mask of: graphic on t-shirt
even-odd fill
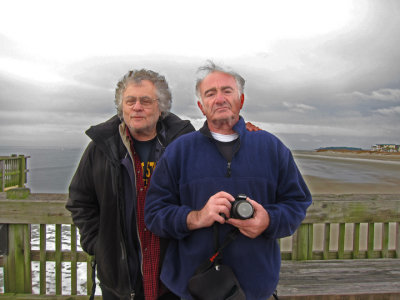
[[[147,186],[149,183],[150,178],[153,173],[156,166],[156,162],[147,162],[146,168],[144,168],[144,162],[141,162],[141,164],[143,172],[143,176],[144,186]]]

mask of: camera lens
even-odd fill
[[[242,219],[248,219],[252,217],[253,215],[254,210],[252,205],[247,201],[241,201],[237,204],[236,208],[236,212],[238,216]]]

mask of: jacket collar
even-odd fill
[[[246,130],[244,118],[240,116],[238,122],[233,126],[233,130],[239,134],[239,136],[242,136]],[[209,129],[207,120],[206,120],[203,125],[200,129],[199,131],[204,135],[209,138],[213,139],[213,138]]]
[[[112,160],[119,160],[119,158],[126,155],[126,147],[122,146],[124,143],[123,135],[120,134],[120,125],[125,125],[116,114],[115,116],[104,122],[90,127],[86,132],[86,133],[101,150]],[[174,139],[178,136],[184,133],[190,132],[195,130],[188,120],[182,120],[172,113],[169,113],[165,116],[160,118],[157,124],[157,137],[164,148]]]

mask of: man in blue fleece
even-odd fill
[[[213,236],[213,223],[218,222],[221,242],[233,227],[237,227],[241,234],[224,249],[222,263],[232,268],[248,300],[265,299],[272,295],[278,283],[280,267],[280,251],[277,239],[293,234],[305,217],[307,208],[311,203],[311,195],[296,165],[289,149],[276,137],[265,131],[249,132],[245,130],[245,122],[239,114],[244,102],[244,88],[245,80],[237,73],[224,69],[211,62],[199,69],[201,76],[196,83],[196,92],[199,99],[198,106],[207,119],[200,130],[180,137],[169,146],[157,166],[152,178],[145,205],[145,221],[149,229],[159,236],[171,239],[161,271],[161,279],[170,290],[185,299],[192,299],[187,288],[189,280],[199,265],[212,255],[214,250]],[[230,218],[231,204],[238,194],[245,194],[255,210],[253,216],[245,220]]]

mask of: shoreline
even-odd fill
[[[352,183],[340,181],[318,177],[308,175],[304,175],[303,177],[312,195],[321,194],[400,194],[400,180],[394,178],[391,182],[373,183]]]
[[[363,150],[293,150],[292,152],[294,156],[309,155],[315,157],[323,157],[325,156],[341,158],[352,158],[374,160],[379,160],[400,162],[400,152],[382,152]]]
[[[309,175],[302,175],[307,184],[312,194],[400,194],[400,177],[390,177],[385,175],[385,171],[399,170],[400,174],[400,153],[375,152],[371,151],[334,150],[320,150],[318,151],[292,151],[294,158],[305,158],[325,160],[333,160],[331,159],[346,161],[355,165],[364,165],[379,166],[379,170],[376,177],[380,179],[373,183],[368,182],[364,183],[357,183],[320,177]]]

